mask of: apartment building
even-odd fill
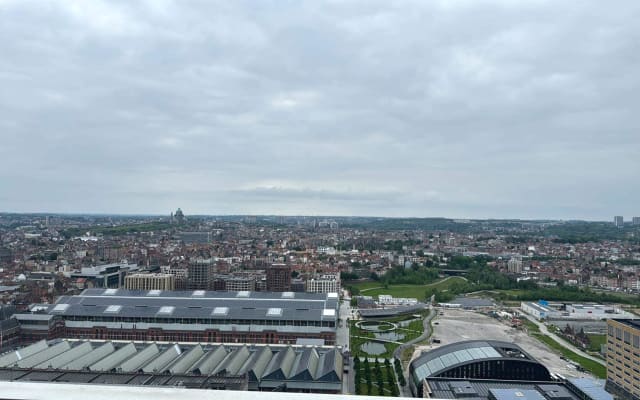
[[[636,400],[640,398],[640,320],[609,319],[607,322],[607,390],[615,394],[624,399]]]
[[[153,273],[155,274],[133,274],[125,276],[125,289],[132,290],[170,290],[168,291],[176,290],[175,279],[177,278],[171,274]]]
[[[338,293],[340,288],[340,278],[339,274],[325,274],[315,278],[311,279],[306,282],[306,291],[313,293]]]

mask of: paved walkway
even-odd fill
[[[563,347],[583,357],[587,358],[600,364],[606,367],[606,362],[596,357],[592,356],[580,349],[574,346],[558,336],[556,334],[549,331],[546,325],[538,321],[534,318],[525,313],[520,313],[523,315],[530,321],[537,325],[541,332],[542,333],[548,336]]]
[[[388,339],[374,338],[358,336],[352,336],[352,337],[364,339],[371,341],[380,342],[390,343],[402,345],[403,343],[401,342],[389,340]]]
[[[393,357],[400,359],[400,354],[401,356],[403,350],[417,343],[427,339],[431,334],[431,330],[430,321],[437,315],[437,311],[431,308],[428,316],[424,318],[423,323],[424,331],[420,336],[400,345],[393,353]],[[410,391],[408,382],[410,378],[407,370],[403,370],[407,384],[403,387],[400,386],[400,397],[413,397]]]
[[[449,276],[447,277],[432,283],[423,285],[421,286],[428,287],[436,285],[437,285],[446,281],[453,278],[461,278],[465,280],[465,281],[468,279],[462,276]],[[360,293],[364,293],[368,291],[379,289],[385,289],[383,288],[385,287],[382,286],[378,287],[374,287],[360,290]],[[397,284],[400,285],[411,285],[409,284]],[[417,285],[413,285],[411,286],[415,286]],[[394,285],[396,284],[391,284]]]

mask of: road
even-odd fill
[[[343,291],[343,297],[339,311],[339,321],[336,336],[336,344],[343,347],[343,351],[349,350],[349,325],[347,320],[353,319],[352,310],[350,306],[350,300],[347,291]],[[348,373],[343,373],[343,385],[342,394],[355,394],[355,374],[353,370]]]
[[[606,362],[596,357],[592,356],[578,348],[574,346],[569,343],[548,330],[546,325],[538,321],[534,318],[525,313],[520,314],[524,316],[530,321],[537,325],[541,332],[542,333],[552,338],[556,342],[567,349],[572,351],[577,354],[583,357],[587,358],[600,364],[606,367]]]
[[[350,298],[344,297],[340,305],[339,314],[339,321],[336,336],[336,343],[338,346],[342,346],[344,350],[349,350],[349,328],[347,319],[353,319],[352,310],[350,306]]]

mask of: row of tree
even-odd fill
[[[386,378],[384,375],[378,359],[375,360],[373,370],[372,369],[368,358],[366,358],[361,362],[359,358],[354,357],[355,383],[356,394],[376,395],[383,396],[389,394],[385,392],[385,386],[393,397],[399,397],[399,390],[395,382],[393,370],[389,360],[385,359],[384,363],[386,368]],[[375,374],[377,391],[373,394],[373,380]],[[363,377],[365,382],[364,393],[363,392],[361,384]],[[403,376],[401,381],[405,381]]]

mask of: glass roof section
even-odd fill
[[[490,358],[500,358],[503,356],[492,347],[486,346],[478,347],[459,350],[436,357],[428,361],[415,369],[415,375],[421,380],[430,376],[434,376],[448,368],[460,363]]]

